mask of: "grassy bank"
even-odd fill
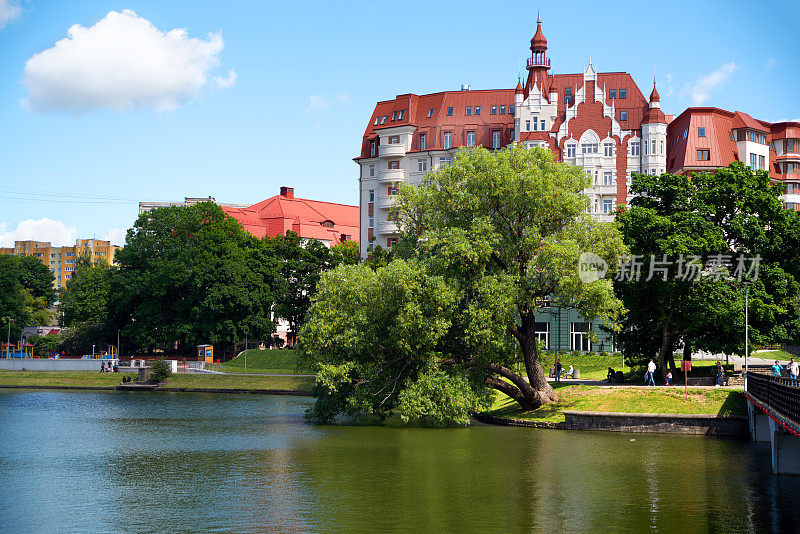
[[[247,351],[246,360],[247,365],[245,370],[245,355],[243,354],[223,364],[216,366],[218,371],[233,373],[259,373],[292,375],[297,374],[309,374],[313,372],[298,365],[299,353],[293,349],[283,349],[267,350],[251,349]]]
[[[163,387],[224,389],[241,389],[252,390],[263,389],[310,390],[314,382],[314,377],[278,376],[280,377],[201,374],[176,374],[163,383]],[[118,385],[125,374],[119,373],[44,371],[0,371],[0,385],[54,387],[112,387]],[[135,379],[138,375],[128,374]]]
[[[553,422],[564,422],[563,410],[634,413],[663,413],[741,415],[745,414],[745,405],[742,392],[723,389],[704,389],[688,388],[688,397],[682,388],[646,388],[618,386],[613,387],[570,385],[557,386],[558,401],[531,411],[522,411],[514,401],[504,395],[499,394],[492,408],[488,413],[497,416]]]

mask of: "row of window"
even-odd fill
[[[627,89],[622,88],[617,91],[618,90],[614,89],[609,90],[609,99],[626,99],[627,97]],[[619,95],[618,97],[616,96]]]
[[[570,322],[570,351],[582,351],[587,352],[591,350],[591,325],[587,322]],[[550,322],[536,322],[534,326],[535,334],[544,349],[549,350],[560,348],[551,346],[550,331]],[[613,346],[605,347],[604,343],[600,343],[600,350],[613,350]]]
[[[787,173],[791,173],[800,174],[800,163],[792,162],[785,162],[784,165],[784,172]]]
[[[526,131],[546,131],[545,122],[543,118],[540,122],[535,118],[531,120],[526,120]],[[533,122],[533,130],[531,130],[531,122]]]
[[[784,139],[784,153],[800,153],[800,139]]]
[[[515,105],[509,105],[507,109],[505,105],[492,105],[490,108],[490,115],[502,114],[506,114],[506,109],[508,110],[508,114],[514,114],[515,110]],[[465,116],[476,115],[481,115],[481,106],[465,106]],[[454,116],[454,106],[448,106],[446,112],[446,116]],[[428,119],[433,115],[434,108],[429,108]]]
[[[403,119],[405,110],[396,110],[392,112],[391,121],[397,121]],[[387,120],[388,116],[384,115],[385,116],[377,116],[374,122],[374,125],[381,125],[385,124],[386,120]]]
[[[800,184],[796,183],[790,183],[785,185],[787,185],[787,194],[800,194]]]
[[[766,170],[765,156],[756,154],[751,152],[750,157],[750,168],[756,170]]]
[[[740,129],[737,133],[737,137],[738,141],[743,141],[745,140],[762,144],[767,144],[766,134],[764,133],[752,130],[744,130]]]

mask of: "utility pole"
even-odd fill
[[[117,339],[116,356],[118,360],[120,357],[120,349],[119,351],[120,343],[120,329],[118,329],[117,335]]]
[[[7,355],[11,356],[10,355],[10,328],[12,321],[11,317],[9,316],[7,317],[8,321],[8,325],[7,344],[6,348],[7,350]]]

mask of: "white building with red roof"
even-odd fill
[[[550,74],[551,63],[547,55],[547,43],[539,20],[531,45],[525,84],[519,79],[515,89],[475,90],[448,91],[426,95],[404,94],[377,104],[364,134],[360,155],[354,159],[360,166],[360,240],[362,256],[375,246],[390,247],[396,243],[398,227],[389,217],[398,183],[418,183],[427,172],[448,164],[459,147],[482,146],[496,150],[515,142],[527,147],[541,146],[549,148],[560,160],[583,167],[592,177],[594,184],[584,192],[589,196],[591,212],[601,220],[612,220],[615,207],[628,202],[630,177],[633,172],[660,174],[667,170],[667,126],[671,118],[660,109],[660,99],[655,87],[647,100],[630,75],[624,72],[598,73],[591,62],[582,74]]]

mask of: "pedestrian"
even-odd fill
[[[656,369],[656,366],[652,359],[650,359],[647,368],[647,385],[655,386],[654,377],[654,373]]]
[[[574,370],[573,365],[570,365],[568,370],[567,375],[569,378],[573,378]]]
[[[665,385],[667,386],[671,386],[672,384],[672,382],[673,376],[671,371],[668,371]]]
[[[724,371],[721,365],[721,362],[717,361],[716,366],[716,386],[723,386],[725,385],[724,380],[725,374],[724,376]]]
[[[773,364],[772,368],[774,372],[774,377],[780,377],[781,375],[781,371],[783,370],[783,366],[781,366],[778,360],[776,360],[774,366]]]
[[[562,370],[562,365],[559,358],[558,360],[557,358],[555,365],[555,382],[560,383],[560,379]]]
[[[797,386],[797,378],[800,373],[800,364],[793,359],[795,358],[791,358],[788,368],[789,377],[791,381],[791,385]]]

